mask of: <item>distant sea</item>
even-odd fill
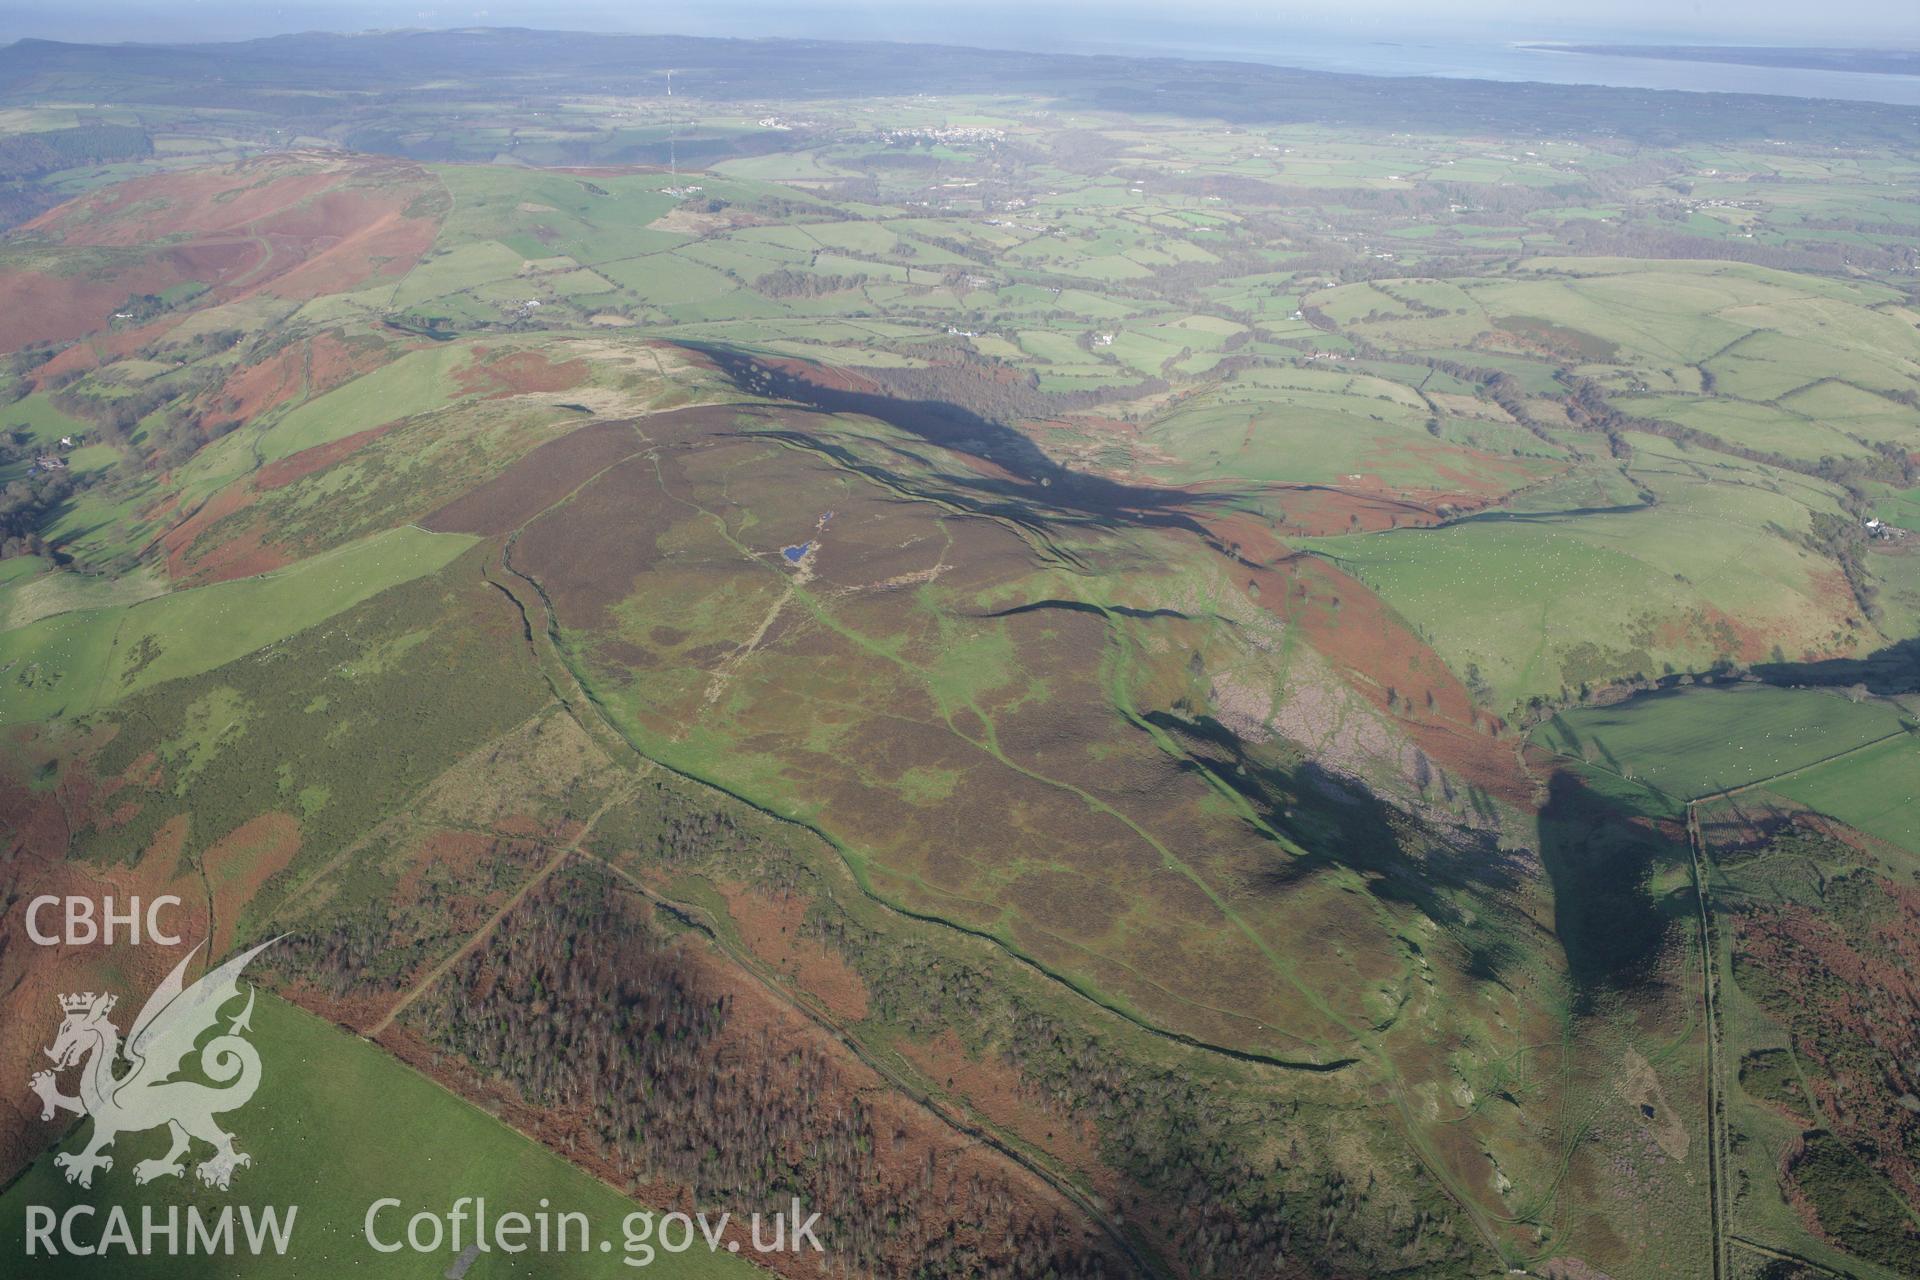
[[[1278,5],[1267,15],[1249,5],[1244,18],[1230,21],[1208,13],[1212,0],[1192,0],[1187,6],[1137,0],[969,0],[965,3],[885,3],[880,0],[656,0],[644,22],[686,34],[739,35],[747,14],[753,35],[930,43],[1028,51],[1254,62],[1319,71],[1395,77],[1431,77],[1852,100],[1920,107],[1920,76],[1753,66],[1579,53],[1555,44],[1671,46],[1780,43],[1734,22],[1714,30],[1641,30],[1595,23],[1570,26],[1551,17],[1525,28],[1491,24],[1394,23],[1383,19],[1344,27],[1335,16],[1315,27],[1292,19],[1282,11],[1302,6]],[[1856,32],[1837,32],[1827,41],[1835,47],[1862,47],[1892,40],[1911,48],[1920,38],[1920,23],[1907,19],[1880,42]],[[555,4],[596,3],[592,0],[550,0]]]
[[[1251,30],[1241,34],[1191,32],[1169,40],[1162,33],[1133,39],[1110,31],[1105,39],[1052,44],[1057,51],[1248,61],[1320,71],[1399,77],[1431,77],[1748,94],[1867,101],[1920,107],[1920,76],[1798,69],[1591,54],[1517,44],[1371,40],[1314,33],[1285,33]]]

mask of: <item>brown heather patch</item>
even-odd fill
[[[865,983],[837,950],[819,940],[802,935],[808,899],[791,893],[773,897],[740,883],[724,883],[717,887],[743,940],[755,954],[794,980],[799,987],[819,998],[836,1020],[845,1025],[862,1021],[868,1015],[869,999]]]
[[[108,780],[104,793],[109,794],[123,786],[140,786],[150,790],[156,790],[162,785],[164,774],[163,767],[157,752],[149,750],[136,757],[118,777]]]
[[[636,579],[659,561],[655,541],[671,527],[674,517],[683,509],[667,502],[661,492],[660,475],[673,487],[680,462],[672,454],[657,458],[633,457],[613,465],[558,506],[526,525],[513,549],[513,562],[539,581],[563,625],[578,630],[597,630],[609,624],[609,609],[631,595]]]
[[[396,921],[412,921],[412,929],[403,927],[388,943],[400,947],[421,937],[440,936],[450,940],[447,950],[482,927],[538,866],[552,856],[532,832],[498,837],[469,831],[433,830],[421,836],[408,850],[406,865],[390,897]],[[417,976],[409,973],[402,985]]]
[[[191,573],[191,564],[186,555],[192,544],[212,525],[246,506],[253,499],[248,482],[244,479],[232,483],[209,498],[202,505],[160,537],[158,544],[166,557],[169,577],[177,581]]]
[[[248,577],[285,567],[296,558],[283,549],[266,544],[266,525],[256,518],[250,527],[224,539],[213,548],[193,561],[192,567],[184,577],[176,580],[177,586],[206,585]]]
[[[240,366],[223,384],[218,399],[218,411],[243,420],[252,419],[300,395],[304,385],[306,364],[304,344],[294,344],[283,348],[264,360]]]
[[[155,241],[168,234],[233,232],[326,189],[336,179],[327,171],[312,171],[295,159],[260,160],[219,168],[149,175],[94,192],[52,209],[25,225],[26,229],[51,233],[69,244],[135,246]]]
[[[394,897],[405,902],[420,898],[425,876],[430,870],[440,868],[467,872],[487,864],[487,857],[500,842],[495,838],[480,832],[453,830],[435,830],[421,837],[413,847],[406,867],[395,886]]]
[[[265,492],[284,487],[303,477],[325,470],[348,457],[362,447],[388,433],[398,423],[386,423],[268,462],[255,473],[252,486],[257,491]]]
[[[140,518],[149,521],[161,521],[178,515],[180,504],[180,493],[175,492],[166,494],[139,512]]]
[[[102,817],[97,824],[97,828],[103,830],[113,830],[124,826],[130,822],[141,812],[142,807],[137,801],[129,800],[121,803]]]
[[[308,299],[350,290],[377,276],[394,277],[404,275],[433,243],[439,225],[432,219],[406,217],[403,212],[416,192],[403,189],[377,199],[367,192],[338,193],[328,199],[331,216],[346,224],[332,244],[313,255],[295,259],[296,264],[262,291],[284,298]],[[331,238],[327,231],[314,231],[306,241],[307,246]]]
[[[631,423],[605,421],[593,423],[536,447],[498,475],[420,521],[422,527],[433,531],[497,535],[519,528],[603,470],[643,447]]]
[[[1540,1274],[1548,1280],[1610,1280],[1609,1276],[1598,1268],[1576,1257],[1561,1257],[1548,1260]]]
[[[308,344],[308,395],[319,395],[377,368],[411,348],[409,344],[395,346],[377,338],[363,336],[348,340],[334,330],[316,335]]]
[[[1409,461],[1421,463],[1455,488],[1444,490],[1429,490],[1400,486],[1397,491],[1404,497],[1430,504],[1446,503],[1471,508],[1483,506],[1536,479],[1527,461],[1432,438],[1395,439],[1391,445],[1380,445],[1365,460],[1380,466],[1405,467]]]
[[[127,357],[142,347],[161,339],[185,318],[182,313],[168,313],[138,328],[99,334],[84,342],[74,344],[34,371],[33,376],[37,386],[54,375],[70,371],[88,371],[102,364]]]
[[[36,386],[44,388],[47,382],[57,376],[69,373],[84,373],[98,368],[102,362],[100,354],[94,343],[76,342],[34,370],[31,376]]]
[[[437,218],[407,216],[416,199],[438,189],[424,170],[405,161],[281,154],[219,168],[151,175],[82,196],[36,218],[26,226],[71,246],[95,246],[136,251],[144,255],[94,277],[21,271],[0,274],[0,287],[11,304],[0,317],[0,351],[40,339],[67,340],[106,327],[114,310],[133,293],[160,293],[174,284],[196,281],[212,286],[207,302],[219,303],[261,292],[298,300],[348,290],[376,276],[404,273],[431,244],[438,227]]]
[[[290,864],[300,848],[299,822],[290,814],[270,810],[245,822],[202,852],[201,863],[212,899],[219,933],[212,951],[217,955],[235,940],[235,929],[241,915],[267,881]]]
[[[1456,1187],[1470,1196],[1487,1213],[1504,1216],[1512,1212],[1498,1193],[1482,1136],[1469,1124],[1422,1124],[1421,1133],[1439,1157],[1440,1163],[1453,1175]]]
[[[1093,1180],[1103,1196],[1113,1199],[1124,1192],[1125,1184],[1104,1165],[1099,1154],[1097,1132],[1091,1120],[1060,1113],[1026,1085],[1017,1068],[996,1056],[971,1057],[953,1029],[946,1029],[930,1040],[903,1038],[896,1042],[898,1049],[937,1086],[963,1099],[997,1127],[1015,1134]]]
[[[114,313],[132,294],[159,293],[177,284],[241,275],[258,260],[258,248],[245,241],[157,249],[140,260],[121,264],[103,275],[63,275],[27,270],[0,271],[0,293],[9,304],[0,310],[0,351],[11,351],[34,341],[66,341],[106,327]]]
[[[169,578],[178,586],[207,584],[235,579],[282,567],[294,558],[286,552],[266,544],[267,526],[252,515],[241,529],[228,531],[218,541],[202,547],[203,537],[215,524],[247,509],[257,496],[250,480],[242,477],[212,497],[195,512],[162,535],[157,542],[164,554]]]
[[[1012,883],[1005,896],[1019,904],[1019,911],[1058,934],[1077,943],[1095,944],[1107,938],[1133,903],[1127,897],[1101,881],[1076,872],[1054,869],[1028,870]]]
[[[485,395],[494,398],[523,394],[560,392],[579,385],[589,376],[589,365],[581,358],[554,365],[541,351],[525,350],[496,355],[484,349],[475,349],[471,363],[455,373],[455,379],[463,393]]]

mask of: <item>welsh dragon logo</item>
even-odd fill
[[[183,981],[192,951],[145,1001],[124,1042],[109,1016],[118,1000],[111,994],[68,994],[59,998],[65,1016],[53,1045],[44,1051],[56,1066],[33,1075],[29,1088],[41,1098],[43,1122],[63,1111],[92,1117],[94,1127],[85,1151],[55,1156],[68,1181],[90,1188],[94,1171],[112,1169],[112,1157],[103,1153],[118,1135],[167,1126],[172,1144],[164,1157],[139,1161],[133,1169],[137,1184],[184,1173],[184,1160],[196,1140],[214,1147],[213,1156],[198,1163],[195,1173],[205,1185],[228,1190],[234,1170],[251,1162],[213,1117],[245,1106],[258,1088],[262,1070],[257,1050],[247,1040],[255,995],[249,987],[245,1007],[219,1031],[221,1009],[240,994],[238,978],[247,963],[275,940],[270,940],[231,959],[187,987]],[[61,1093],[56,1073],[80,1066],[77,1096]],[[180,1077],[192,1061],[208,1083]],[[209,1030],[218,1033],[199,1043]]]

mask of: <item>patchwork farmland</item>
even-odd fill
[[[305,63],[241,44],[204,85],[191,46],[153,53],[166,75],[104,46],[0,51],[0,131],[77,160],[8,189],[0,326],[0,811],[8,901],[40,893],[169,895],[214,956],[277,937],[251,976],[278,1123],[237,1115],[247,1198],[305,1196],[299,1271],[458,1265],[351,1248],[368,1185],[412,1200],[567,1197],[610,1225],[634,1210],[817,1208],[827,1257],[769,1263],[783,1275],[972,1277],[1910,1275],[1915,1268],[1913,953],[1920,542],[1920,304],[1912,264],[1920,141],[1897,109],[1583,90],[1420,82],[1389,103],[1371,81],[1217,63],[1176,85],[1146,62],[896,48],[885,72],[833,78],[871,47],[484,32],[289,38]],[[0,1076],[39,1070],[60,993],[152,988],[166,966],[100,949],[14,946],[0,947]],[[26,1105],[0,1114],[8,1212],[79,1195],[53,1161],[79,1138]],[[195,1184],[133,1186],[134,1157],[101,1175],[127,1204],[197,1204]],[[747,1275],[746,1260],[701,1249],[658,1263],[669,1275]]]

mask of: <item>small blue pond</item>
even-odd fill
[[[798,563],[808,552],[813,544],[809,542],[782,548],[782,553],[789,562]]]

